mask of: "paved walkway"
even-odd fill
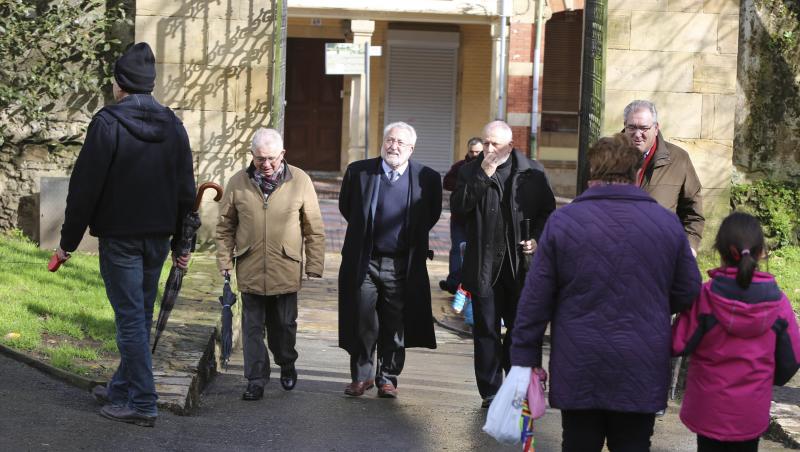
[[[464,324],[463,316],[454,313],[450,306],[452,296],[438,288],[438,280],[446,278],[448,271],[448,254],[450,246],[449,228],[450,210],[447,202],[440,219],[430,233],[430,246],[435,256],[433,261],[428,261],[428,269],[431,283],[432,309],[435,321],[440,326],[463,337],[470,337],[471,328]],[[785,387],[775,387],[771,415],[773,420],[770,432],[771,437],[800,450],[800,372]],[[340,183],[316,182],[321,195],[320,203],[326,232],[326,279],[331,278],[335,282],[340,262],[340,253],[346,227],[346,223],[338,211],[337,190]],[[325,280],[308,281],[300,296],[301,302],[298,325],[313,328],[335,328],[336,323],[330,321],[336,319],[336,286]],[[560,206],[569,200],[559,200]],[[450,194],[446,191],[445,198]]]

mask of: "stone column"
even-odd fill
[[[500,84],[507,82],[504,80],[500,80],[500,72],[501,64],[506,64],[501,59],[501,29],[500,18],[498,21],[491,26],[492,52],[492,57],[490,95],[491,103],[489,107],[490,115],[493,120],[498,117],[498,101],[500,94]],[[506,100],[509,94],[506,91]]]
[[[368,132],[365,128],[366,105],[364,95],[367,89],[365,77],[358,75],[344,77],[344,86],[349,88],[349,97],[345,97],[345,103],[349,109],[349,113],[342,116],[349,119],[347,131],[343,134],[346,138],[344,147],[347,151],[342,162],[343,169],[347,164],[365,158],[365,137]],[[365,43],[370,43],[375,27],[375,22],[370,20],[351,20],[350,25],[350,31],[352,43],[363,47]],[[373,148],[376,143],[372,143]]]

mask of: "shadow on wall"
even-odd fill
[[[249,163],[249,142],[256,129],[269,125],[272,94],[274,20],[277,13],[272,2],[260,2],[253,0],[224,0],[220,2],[191,1],[182,3],[177,7],[153,1],[146,2],[151,8],[140,8],[137,12],[137,39],[150,41],[156,55],[158,76],[154,93],[157,99],[174,110],[183,121],[191,142],[198,183],[211,181],[224,185],[231,176]],[[202,245],[211,239],[217,216],[216,204],[208,200],[200,208],[204,225],[197,234]]]
[[[737,109],[734,160],[737,169],[745,174],[738,178],[742,180],[766,178],[788,180],[800,178],[800,3],[795,0],[742,0],[739,76],[740,83],[739,100],[742,108]]]

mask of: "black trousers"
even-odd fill
[[[377,385],[390,383],[397,387],[397,378],[402,371],[405,358],[403,312],[405,293],[407,257],[375,257],[370,260],[366,276],[359,290],[357,303],[358,311],[359,351],[350,355],[351,375],[353,381],[366,381],[374,377]],[[373,370],[373,363],[377,347],[377,371]]]
[[[586,452],[601,451],[606,440],[610,452],[646,452],[650,450],[650,439],[653,434],[655,418],[654,413],[629,413],[604,410],[562,410],[562,452]]]
[[[297,292],[271,296],[266,296],[242,293],[242,299],[243,305],[242,316],[244,367],[244,374],[250,384],[255,384],[263,387],[270,378],[270,360],[264,343],[265,327],[269,349],[272,353],[276,364],[283,369],[293,368],[298,355],[295,348],[297,325]]]
[[[519,294],[518,284],[512,274],[510,264],[506,258],[498,277],[489,294],[483,297],[473,296],[474,324],[473,333],[475,374],[479,392],[482,398],[494,396],[501,386],[503,379],[503,371],[508,372],[510,368],[510,358],[511,336],[515,320]],[[501,318],[504,323],[507,332],[501,337]]]
[[[758,452],[759,437],[745,441],[720,441],[697,434],[697,448],[698,452]]]

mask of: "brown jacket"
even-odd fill
[[[657,138],[657,145],[656,152],[650,165],[645,171],[645,175],[641,187],[647,192],[662,206],[676,213],[683,225],[691,245],[696,251],[699,247],[705,222],[702,207],[701,184],[687,152],[681,148],[665,141],[660,131]]]
[[[303,264],[307,274],[322,276],[324,266],[324,228],[318,201],[312,182],[308,175],[297,167],[286,164],[284,180],[266,201],[260,189],[250,175],[254,168],[237,172],[228,182],[219,208],[220,216],[216,230],[217,264],[220,269],[232,269],[235,263],[237,282],[240,291],[258,295],[275,295],[296,292],[300,289]],[[302,257],[305,246],[305,263]]]

